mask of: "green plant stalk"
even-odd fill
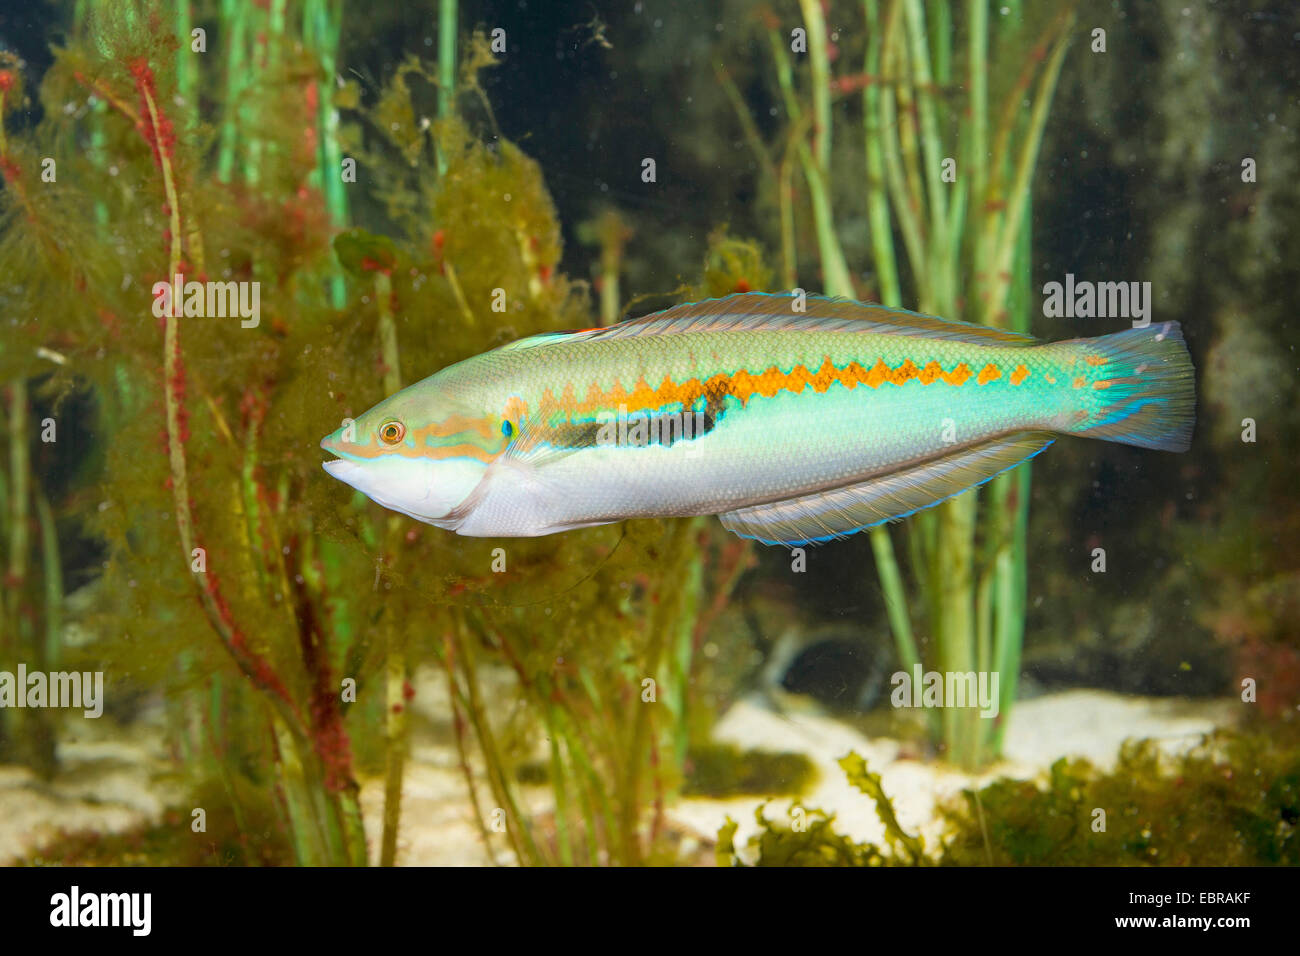
[[[247,80],[244,63],[249,2],[245,0],[222,0],[222,22],[230,33],[226,42],[227,57],[226,64],[226,85],[223,103],[223,117],[218,155],[217,171],[219,180],[224,183],[230,183],[233,174],[235,154],[239,140],[239,123],[242,96]]]
[[[688,529],[686,543],[686,572],[678,588],[681,602],[675,639],[670,649],[668,673],[669,681],[665,697],[674,718],[674,726],[671,737],[674,771],[684,767],[689,746],[689,696],[690,672],[694,650],[695,624],[699,619],[704,588],[704,571],[700,550],[694,545],[705,532],[706,522],[703,518],[687,519]]]
[[[729,72],[722,64],[718,63],[714,65],[714,73],[731,106],[736,114],[746,141],[754,153],[764,178],[771,182],[775,181],[775,165],[770,152],[757,128],[752,114]]]
[[[488,769],[488,778],[495,797],[502,805],[508,816],[507,835],[520,862],[540,865],[544,861],[532,837],[528,821],[523,815],[515,799],[502,763],[499,750],[482,702],[475,666],[470,649],[471,644],[457,628],[452,631],[455,654],[464,674],[467,710]]]
[[[10,655],[16,653],[16,645],[17,635],[13,632],[6,593],[0,595],[0,661],[7,662],[11,659]],[[3,707],[0,711],[0,760],[12,747],[17,735],[17,710]],[[7,542],[8,538],[10,511],[10,484],[6,469],[0,468],[0,541]]]
[[[243,180],[248,186],[255,186],[260,182],[261,160],[263,143],[259,136],[248,134],[257,128],[253,120],[258,105],[241,97],[240,107],[241,137],[244,143],[242,170]],[[249,37],[253,39],[245,63],[246,74],[241,91],[260,91],[265,88],[266,70],[267,63],[257,55],[258,45],[255,38],[266,32],[270,11],[253,2],[250,7]],[[269,56],[271,44],[266,44]]]
[[[814,145],[813,150],[817,166],[824,177],[829,177],[831,161],[832,125],[829,52],[827,42],[827,30],[821,3],[817,0],[799,0],[807,34],[808,51],[812,77],[812,93],[815,122],[813,132]]]
[[[60,657],[64,592],[57,532],[53,513],[46,496],[38,490],[34,496],[39,527],[41,532],[44,591],[44,617],[45,631],[42,658],[42,666],[47,670],[57,670]]]
[[[589,724],[599,735],[596,745],[588,748],[592,753],[604,752],[617,754],[623,751],[621,740],[616,732],[621,726],[619,720],[604,703],[594,677],[588,667],[580,663],[577,670],[578,682],[591,706],[600,719]]]
[[[1034,99],[1024,143],[1018,157],[1004,225],[993,263],[992,280],[995,284],[994,302],[1005,296],[1016,248],[1016,240],[1029,205],[1032,176],[1046,123],[1047,116],[1068,46],[1069,36],[1068,23],[1073,22],[1072,15],[1055,43]]]
[[[390,615],[385,620],[385,790],[380,866],[394,866],[400,818],[408,723],[405,690],[409,679],[405,647],[397,625]],[[394,394],[401,389],[400,360],[395,322],[391,307],[392,285],[388,274],[378,270],[373,276],[385,394]],[[393,555],[401,535],[400,521],[391,516],[386,519],[386,554]]]
[[[624,757],[627,768],[623,778],[620,797],[620,830],[625,864],[638,865],[643,859],[638,833],[642,805],[641,785],[642,755],[647,752],[651,730],[652,708],[657,705],[642,701],[639,681],[634,687],[636,708]],[[656,688],[660,686],[659,668],[671,616],[663,595],[646,621],[647,639],[643,676],[654,680]],[[670,545],[665,549],[668,555],[678,555],[692,523],[680,520],[673,522]]]
[[[1009,527],[1009,538],[997,552],[995,571],[996,607],[994,642],[995,665],[1000,676],[1000,715],[992,741],[993,751],[1000,754],[1005,735],[1008,715],[1016,697],[1025,625],[1027,589],[1027,544],[1028,512],[1032,475],[1032,463],[1027,463],[1014,472],[1000,478],[1008,485],[1002,501],[1005,526]],[[1031,296],[1032,234],[1031,204],[1027,204],[1024,211],[1024,221],[1018,236],[1014,284],[1011,290],[1010,316],[1013,330],[1028,332]]]
[[[642,778],[643,756],[649,750],[654,718],[651,708],[658,705],[641,701],[641,688],[638,683],[633,689],[637,706],[632,724],[632,734],[623,758],[627,765],[620,796],[619,832],[623,843],[624,865],[640,865],[645,861],[639,833],[644,802],[642,795]],[[665,643],[665,624],[658,615],[651,615],[645,672],[659,683],[657,674]]]
[[[621,244],[607,235],[602,241],[601,260],[600,309],[602,325],[608,326],[616,323],[621,315],[620,281],[621,259],[622,259]]]
[[[1014,701],[1024,629],[1026,568],[1025,535],[1030,474],[1028,464],[1014,474],[1001,477],[992,484],[989,522],[996,545],[989,588],[976,600],[985,634],[980,646],[999,675],[1000,719],[994,725],[969,714],[973,732],[966,735],[958,759],[975,767],[1000,750],[1010,709]],[[986,294],[980,294],[987,322],[1004,327],[1009,319],[1022,331],[1027,331],[1029,264],[1028,225],[1032,171],[1042,137],[1048,107],[1060,70],[1069,35],[1063,22],[1034,97],[1025,140],[1018,157],[1009,192],[1009,201],[997,243],[987,242],[983,249],[997,249],[990,269],[982,270],[991,280]],[[987,238],[997,227],[997,218],[990,216],[982,231]],[[1007,242],[1014,242],[1015,266],[1002,250]],[[1016,275],[1016,289],[1009,289],[1010,275]]]
[[[620,842],[615,839],[617,816],[610,800],[608,789],[602,781],[592,757],[593,747],[582,735],[580,724],[564,709],[558,711],[558,716],[564,725],[569,754],[578,768],[585,785],[582,792],[586,795],[584,802],[584,816],[587,822],[590,841],[593,846],[598,845],[598,834],[593,807],[599,807],[599,821],[603,826],[604,840],[607,851],[613,861],[622,862]],[[592,863],[597,862],[593,857]]]
[[[931,45],[930,54],[935,82],[942,87],[950,83],[952,78],[952,42],[953,38],[951,0],[928,0],[927,20],[932,25],[929,32]]]
[[[979,566],[975,595],[976,651],[976,673],[988,673],[993,667],[993,652],[992,637],[994,610],[994,581],[996,562],[986,567]],[[997,519],[999,502],[997,489],[993,489],[989,496],[986,512],[989,517],[981,525],[981,530],[987,533],[1001,534]]]
[[[226,710],[224,684],[221,672],[212,673],[208,681],[208,711],[201,730],[203,751],[207,758],[205,763],[212,768],[225,793],[235,821],[237,832],[242,836],[249,833],[244,814],[234,786],[230,770],[228,753],[229,741],[225,718]],[[183,662],[184,669],[189,670],[193,667],[192,655],[187,655],[190,659]]]
[[[880,129],[896,131],[898,146],[887,136],[885,171],[890,174],[890,157],[894,157],[895,204],[901,220],[916,215],[915,235],[908,252],[914,256],[922,311],[951,315],[956,305],[957,258],[945,236],[949,226],[960,227],[960,216],[950,222],[945,207],[948,200],[940,169],[942,154],[923,8],[918,0],[903,0],[906,39],[886,28],[881,63],[906,63],[906,76],[895,85],[896,114],[891,104],[885,108]],[[941,671],[969,671],[976,658],[977,626],[975,622],[973,564],[975,497],[967,494],[937,507],[935,518],[926,517],[913,526],[919,537],[917,566],[926,569],[921,580],[938,586],[925,589]],[[977,759],[971,752],[972,728],[958,711],[945,708],[940,719],[943,741],[950,759],[965,766]],[[922,175],[916,140],[918,119],[926,174]],[[921,242],[921,225],[928,213],[928,236]],[[934,535],[934,547],[928,546],[929,530]],[[869,21],[875,11],[867,10]]]
[[[931,222],[930,235],[933,256],[946,246],[948,185],[943,183],[941,166],[944,156],[936,112],[934,79],[931,71],[924,10],[921,0],[905,0],[905,24],[910,43],[911,80],[917,91],[922,149],[924,153],[924,181],[926,185]],[[937,271],[946,281],[939,289],[931,288],[931,294],[944,301],[954,300],[953,290],[947,280],[952,278],[953,268]]]
[[[306,785],[306,790],[323,839],[325,858],[331,866],[347,865],[352,861],[344,831],[341,801],[325,787],[319,771],[319,762],[309,743],[305,741],[298,741],[304,764],[310,767],[312,774]]]
[[[565,780],[567,776],[561,754],[560,737],[554,715],[555,707],[543,705],[543,717],[549,744],[550,772],[552,787],[555,797],[554,822],[559,859],[563,866],[572,866],[574,861],[568,821],[569,803]]]
[[[569,735],[565,734],[563,739],[569,764],[573,765],[574,788],[582,822],[582,828],[580,832],[582,855],[576,859],[583,865],[592,866],[597,862],[600,843],[592,794],[592,780],[586,776],[578,757],[574,753],[574,739]],[[561,725],[559,717],[554,717],[557,727]]]
[[[283,768],[282,781],[296,846],[304,861],[347,861],[346,837],[339,833],[332,811],[339,811],[339,804],[322,797],[323,784],[317,773],[314,787],[307,783],[302,755],[305,750],[314,766],[314,755],[308,742],[310,734],[278,676],[245,645],[212,587],[201,583],[197,575],[193,575],[200,605],[214,630],[245,675],[262,691],[271,705],[280,758],[287,763]],[[182,356],[178,322],[170,311],[164,318],[163,370],[168,462],[170,472],[176,524],[184,562],[188,568],[195,540],[185,453],[181,435],[182,400],[180,366]],[[179,271],[182,232],[178,193],[170,152],[159,148],[158,157],[170,217],[168,275]],[[147,86],[138,87],[153,130],[161,129],[159,110]],[[323,801],[332,805],[322,808]]]
[[[447,681],[458,759],[478,831],[486,853],[494,864],[499,865],[492,843],[491,832],[485,824],[477,786],[469,761],[466,743],[466,723],[463,711],[462,694],[455,675],[454,660],[454,647],[449,633],[444,633],[442,653],[440,659]]]
[[[972,249],[973,263],[969,297],[975,320],[988,322],[986,311],[988,287],[987,262],[983,254],[984,245],[981,241],[989,198],[986,193],[988,154],[988,0],[968,0],[968,119],[964,137],[968,143],[967,174],[970,178],[971,212]]]
[[[918,110],[915,99],[910,55],[906,38],[906,25],[899,27],[901,35],[890,33],[895,42],[891,44],[892,58],[888,63],[901,65],[902,73],[894,85],[896,104],[889,127],[897,131],[898,148],[905,186],[906,207],[915,210],[922,237],[923,259],[927,259],[929,238],[925,212],[926,193],[918,142]],[[918,288],[923,290],[933,286],[933,281],[924,285],[918,282]]]
[[[901,93],[901,84],[892,96],[882,92],[878,99],[881,117],[876,125],[877,140],[881,147],[886,183],[915,283],[921,290],[928,285],[928,264],[924,253],[925,245],[924,226],[920,214],[919,198],[911,191],[902,152],[901,133],[895,100]],[[892,78],[895,61],[902,59],[901,44],[898,39],[899,1],[893,0],[881,31],[880,72],[882,83]],[[873,10],[868,8],[869,23],[874,18]]]
[[[289,821],[290,834],[298,864],[302,866],[319,866],[327,864],[328,856],[305,779],[305,774],[294,735],[276,713],[270,715],[277,747],[280,790],[284,797]]]
[[[27,574],[30,485],[30,456],[28,440],[28,419],[30,412],[27,382],[22,379],[16,379],[9,384],[8,395],[10,461],[9,480],[9,543],[6,589],[9,639],[12,643],[10,651],[15,654],[21,653],[23,642],[21,604]]]
[[[855,293],[848,268],[834,227],[832,205],[827,184],[822,169],[816,165],[806,144],[800,143],[798,149],[809,191],[823,275],[823,280],[826,292],[833,296],[853,297]]]
[[[176,0],[175,7],[177,36],[179,41],[176,65],[177,90],[187,109],[192,111],[195,116],[198,112],[198,104],[195,94],[197,82],[197,69],[194,59],[196,55],[191,50],[191,39],[192,20],[189,0]]]
[[[364,867],[368,865],[367,844],[363,815],[361,809],[358,790],[353,784],[347,791],[339,795],[338,806],[348,854],[347,864],[354,867]]]
[[[407,675],[405,650],[395,622],[390,619],[385,621],[385,781],[380,865],[388,867],[395,865],[398,832],[400,824],[407,732],[407,702],[404,697]]]
[[[319,154],[321,185],[331,223],[338,229],[346,228],[349,220],[349,208],[341,172],[342,155],[339,140],[339,114],[333,100],[341,31],[342,11],[334,0],[308,0],[304,7],[304,34],[314,41],[324,75],[318,86],[320,143]],[[336,259],[329,280],[330,304],[339,311],[347,305],[346,281]]]
[[[793,289],[797,283],[797,262],[796,229],[794,217],[794,200],[793,165],[787,154],[782,159],[778,172],[778,197],[780,217],[781,250],[782,258],[782,286],[786,289]]]
[[[850,296],[854,294],[849,272],[842,250],[835,232],[832,209],[826,181],[828,167],[822,168],[807,145],[801,138],[795,146],[809,191],[823,275],[824,288],[827,293],[834,296]],[[802,122],[802,112],[794,90],[792,73],[780,34],[774,29],[769,31],[769,38],[777,70],[778,79],[792,124],[797,128]],[[829,77],[829,69],[826,63],[813,66],[814,76]],[[830,143],[830,120],[827,114],[822,142]],[[822,57],[826,56],[825,44],[819,46]],[[810,42],[810,56],[814,49]]]
[[[454,115],[455,111],[458,14],[458,0],[439,0],[438,59],[438,118],[444,120]],[[440,177],[446,172],[446,158],[441,148],[436,150],[437,169]]]
[[[902,307],[902,295],[891,227],[885,177],[884,157],[881,141],[883,134],[880,122],[879,103],[881,96],[880,76],[882,39],[879,35],[879,13],[877,0],[865,0],[864,7],[867,19],[869,36],[863,70],[868,80],[863,95],[863,109],[867,182],[867,204],[874,260],[881,303],[894,308]]]
[[[973,492],[959,496],[939,506],[938,576],[943,589],[938,598],[940,609],[937,634],[939,670],[944,673],[966,673],[975,670],[976,639],[974,613],[973,555],[977,497]],[[944,709],[945,742],[950,760],[962,768],[973,769],[978,765],[979,757],[974,744],[976,721],[980,719],[978,709],[970,707],[958,710],[949,706]]]

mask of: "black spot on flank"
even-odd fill
[[[680,441],[693,440],[711,432],[721,418],[723,409],[722,396],[709,398],[702,409],[684,412],[642,412],[630,413],[620,420],[608,420],[601,422],[562,423],[551,427],[544,439],[551,447],[575,450],[606,444],[631,447],[672,446]]]

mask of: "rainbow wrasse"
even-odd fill
[[[838,538],[936,504],[1038,455],[1060,435],[1077,435],[1167,451],[1187,450],[1194,422],[1194,373],[1179,327],[1172,322],[1095,337],[1044,344],[1017,333],[844,300],[777,294],[742,294],[681,306],[609,327],[533,336],[455,364],[391,396],[321,441],[336,457],[324,469],[386,507],[425,522],[470,536],[535,536],[632,518],[718,514],[728,530],[763,542],[796,545]]]

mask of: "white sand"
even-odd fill
[[[1104,767],[1111,765],[1126,738],[1154,738],[1171,753],[1195,744],[1205,732],[1234,722],[1236,705],[1230,701],[1184,702],[1082,690],[1047,695],[1017,704],[1008,727],[1005,760],[978,777],[911,756],[910,748],[889,738],[869,739],[840,721],[813,713],[777,713],[758,698],[738,702],[718,723],[715,738],[748,749],[804,752],[820,772],[816,784],[798,803],[837,814],[837,830],[856,840],[881,843],[884,832],[870,800],[848,784],[836,760],[854,750],[880,775],[903,827],[935,844],[940,826],[935,807],[972,784],[1003,776],[1034,778],[1061,756],[1082,756]],[[76,722],[78,737],[60,744],[62,770],[48,785],[23,768],[0,765],[0,862],[25,857],[60,829],[117,832],[158,820],[166,806],[181,801],[184,792],[167,756],[158,717],[123,728],[108,720]],[[446,687],[434,673],[422,673],[417,685],[416,711],[439,726],[436,734],[425,720],[417,725],[406,776],[397,862],[408,865],[484,865],[490,863],[475,826],[454,746],[446,738]],[[669,809],[672,826],[695,836],[693,843],[706,851],[728,815],[738,822],[737,846],[758,828],[753,813],[761,798],[747,797],[727,800],[686,799]],[[372,858],[377,860],[383,797],[382,779],[363,779],[361,799]],[[529,787],[523,798],[534,812],[546,810],[547,789]],[[792,805],[788,797],[771,802],[766,815],[780,818]],[[512,862],[503,840],[497,839],[500,862]],[[490,812],[490,793],[484,781],[478,789]]]

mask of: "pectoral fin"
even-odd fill
[[[770,544],[801,545],[841,538],[892,519],[898,519],[936,504],[983,483],[1042,452],[1055,439],[1046,432],[1021,432],[990,440],[859,483],[809,495],[740,509],[720,516],[723,526],[737,535]]]

